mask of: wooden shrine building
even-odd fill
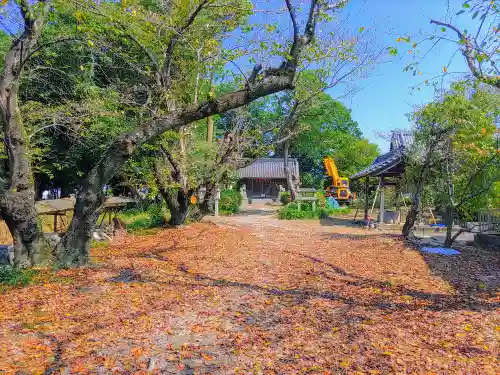
[[[249,165],[239,170],[239,178],[246,187],[247,196],[251,199],[279,199],[280,186],[288,191],[288,185],[284,171],[284,158],[259,158]],[[289,167],[294,181],[299,181],[299,165],[296,158],[289,158]]]
[[[369,206],[368,202],[369,182],[370,178],[378,178],[379,183],[378,186],[380,193],[380,205],[379,222],[383,223],[387,221],[386,216],[384,197],[386,187],[391,185],[396,187],[397,194],[396,195],[397,205],[399,205],[400,191],[399,191],[401,179],[405,171],[405,154],[408,148],[413,142],[413,134],[409,131],[398,131],[392,131],[390,147],[390,151],[377,157],[370,166],[350,177],[351,181],[355,180],[364,179],[365,185],[365,203],[364,208],[365,220],[368,220]],[[401,218],[398,216],[395,221],[400,222]]]

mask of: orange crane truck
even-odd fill
[[[334,159],[326,155],[323,160],[324,165],[328,175],[331,179],[331,185],[326,187],[326,195],[332,197],[337,200],[341,204],[345,204],[350,205],[355,199],[355,193],[352,193],[349,186],[349,179],[346,177],[340,177]]]

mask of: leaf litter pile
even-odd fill
[[[13,374],[319,374],[499,374],[500,370],[497,360],[500,325],[498,311],[499,253],[466,248],[458,257],[423,254],[406,247],[400,237],[385,235],[360,236],[286,227],[219,227],[212,224],[196,224],[179,229],[164,230],[152,236],[128,236],[115,240],[112,246],[92,249],[93,266],[77,270],[42,271],[35,285],[3,291],[0,302],[0,373]]]

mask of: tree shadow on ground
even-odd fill
[[[366,227],[362,222],[362,216],[358,216],[358,220],[354,221],[354,219],[350,217],[329,217],[320,219],[320,225],[328,227],[333,227],[338,226],[351,228],[364,229],[369,233],[375,230],[370,230],[366,228]],[[393,226],[395,227],[385,226],[383,229],[385,233],[389,232],[396,235],[401,233],[402,227],[397,225]]]
[[[406,310],[410,311],[421,310],[444,311],[463,310],[480,311],[484,310],[489,311],[498,309],[500,304],[472,298],[466,295],[450,295],[439,293],[432,293],[411,289],[400,285],[395,287],[380,281],[355,275],[347,272],[341,268],[308,255],[294,253],[309,259],[315,263],[320,263],[330,268],[333,275],[320,271],[315,274],[327,280],[339,282],[337,275],[350,278],[353,280],[339,279],[345,286],[356,287],[365,289],[370,288],[376,288],[382,290],[389,290],[394,294],[393,298],[386,297],[381,294],[373,295],[368,298],[355,298],[342,293],[342,287],[336,287],[338,291],[322,290],[311,288],[282,288],[278,286],[266,287],[256,284],[211,277],[207,275],[193,273],[195,280],[206,282],[211,286],[218,287],[232,287],[261,292],[268,295],[293,297],[296,302],[301,303],[312,298],[319,298],[342,302],[347,305],[389,311]],[[396,302],[394,297],[401,297],[408,296],[412,297],[412,302]]]
[[[378,238],[383,238],[400,239],[403,237],[399,234],[386,233],[378,231],[366,231],[366,234],[350,233],[323,233],[322,236],[325,240],[338,240],[342,239],[361,240],[377,237]]]
[[[417,251],[424,260],[432,274],[448,282],[456,291],[460,295],[467,298],[473,298],[476,296],[494,295],[500,289],[500,253],[478,247],[470,246],[464,246],[460,248],[461,255],[449,256],[437,254],[425,253],[416,248],[409,251]],[[328,240],[348,239],[355,240],[361,240],[373,237],[399,239],[403,240],[402,236],[398,235],[385,233],[361,235],[353,234],[329,233],[322,235]]]
[[[364,227],[360,225],[355,222],[352,218],[334,217],[327,217],[325,218],[321,218],[320,221],[320,225],[325,226],[341,226],[353,228],[362,228]]]
[[[458,293],[471,296],[481,296],[487,294],[493,297],[500,287],[500,253],[476,247],[468,246],[458,247],[460,254],[451,256],[436,254],[425,253],[421,252],[422,257],[433,274],[447,281]]]

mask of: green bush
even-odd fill
[[[143,209],[135,208],[128,210],[123,211],[119,213],[118,217],[124,222],[128,231],[136,231],[140,229],[146,229],[160,227],[166,223],[167,211],[164,205],[160,204],[150,204],[147,208]]]
[[[279,198],[282,205],[286,205],[291,202],[291,199],[290,192],[286,191],[285,192],[281,192]]]
[[[33,278],[38,272],[35,270],[22,270],[14,268],[10,266],[0,266],[0,285],[13,286],[23,286],[27,285],[31,283]]]
[[[299,212],[297,203],[293,202],[287,206],[282,208],[278,212],[278,218],[282,220],[290,220],[313,219],[322,219],[327,218],[332,215],[344,214],[349,212],[348,208],[333,209],[329,209],[325,207],[318,207],[316,211],[312,211],[312,204],[309,202],[301,202],[301,209]]]
[[[301,186],[307,188],[313,187],[315,178],[314,177],[311,172],[304,172],[300,177],[301,182]]]
[[[324,191],[317,191],[316,194],[316,201],[318,206],[321,207],[326,207],[326,198],[323,192]]]
[[[219,204],[219,208],[221,212],[231,213],[235,213],[239,212],[242,201],[242,196],[240,192],[233,190],[225,190],[221,192]]]
[[[162,226],[165,224],[166,220],[166,211],[165,207],[161,204],[150,204],[147,209],[147,213],[149,214],[150,220],[150,227],[155,227]]]

